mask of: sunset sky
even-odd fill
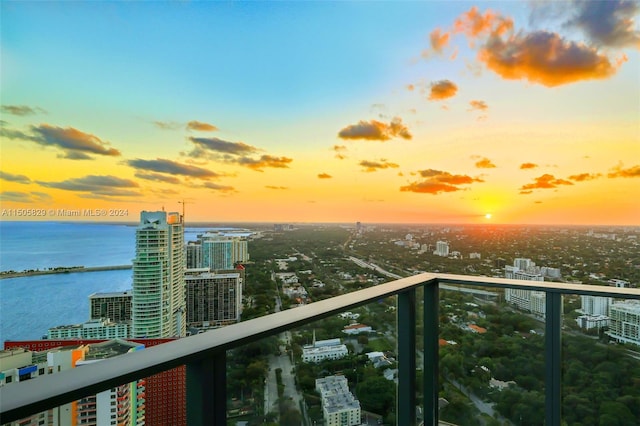
[[[141,210],[181,211],[185,199],[187,221],[243,222],[484,223],[640,225],[640,3],[634,1],[518,2],[249,2],[1,2],[1,120],[0,193],[2,220],[59,220],[58,209],[117,209],[127,214],[99,219],[137,221]],[[39,209],[45,216],[19,217],[20,209]]]

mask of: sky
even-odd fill
[[[640,225],[640,3],[631,1],[501,2],[427,1],[395,2],[19,2],[0,2],[0,119],[0,220],[62,220],[137,221],[141,210],[185,211],[186,221],[235,222],[307,222]]]

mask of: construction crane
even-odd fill
[[[191,204],[191,202],[188,202],[183,199],[183,200],[177,202],[181,204],[182,204],[182,220],[184,226],[185,220],[185,204]]]

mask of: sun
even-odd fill
[[[486,213],[485,216],[486,219],[491,219],[492,215],[491,213]]]

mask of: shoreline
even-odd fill
[[[24,277],[42,275],[78,273],[108,271],[132,269],[132,265],[114,265],[110,266],[82,267],[56,267],[55,269],[41,270],[13,271],[0,272],[0,279]]]

